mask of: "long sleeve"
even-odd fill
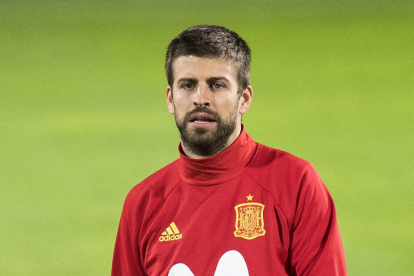
[[[342,276],[347,275],[346,270],[344,254],[337,221],[335,208],[333,200],[326,187],[314,169],[311,166],[303,175],[299,188],[294,221],[291,236],[291,249],[290,255],[292,267],[291,275],[310,276]]]
[[[133,219],[134,223],[131,223],[131,213],[132,206],[127,196],[122,212],[115,245],[112,267],[112,276],[147,276],[141,264],[141,258],[138,246],[138,241],[139,225],[136,223],[139,219]]]

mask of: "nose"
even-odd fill
[[[210,106],[210,93],[209,88],[207,84],[200,84],[197,88],[197,90],[195,94],[194,103],[195,106]]]

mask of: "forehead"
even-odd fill
[[[175,81],[181,78],[196,78],[201,80],[213,77],[224,77],[232,81],[236,81],[236,68],[232,61],[226,59],[220,58],[213,58],[190,56],[181,56],[176,59],[173,64],[174,80]]]

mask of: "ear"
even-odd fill
[[[173,97],[172,90],[170,86],[168,86],[166,90],[166,99],[168,110],[170,114],[174,114],[175,113],[174,110],[174,102]]]
[[[246,113],[250,106],[253,98],[253,90],[251,86],[249,86],[244,90],[243,90],[242,94],[239,100],[239,112],[242,116],[245,112]]]

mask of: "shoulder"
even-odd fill
[[[317,172],[310,162],[282,150],[271,148],[265,145],[259,144],[259,149],[254,159],[246,172],[253,181],[271,194],[275,202],[283,211],[290,221],[292,221],[298,199],[305,193],[309,195],[320,192],[325,193],[325,187]]]
[[[254,171],[267,171],[270,173],[281,176],[287,175],[287,173],[291,177],[299,177],[304,173],[309,170],[314,170],[313,166],[307,161],[292,154],[285,151],[273,148],[260,144],[258,144],[258,151],[255,158],[252,163],[251,168]]]
[[[152,202],[163,201],[174,188],[180,180],[177,171],[177,160],[173,162],[154,173],[133,187],[129,192],[126,197],[124,206],[128,208],[134,208],[134,206],[146,204],[150,201]]]
[[[274,177],[272,178],[277,180],[280,186],[286,185],[298,192],[305,186],[313,186],[311,185],[319,186],[323,183],[318,174],[314,166],[310,162],[285,151],[269,147],[264,145],[260,145],[257,157],[257,161],[259,165],[257,168],[262,171],[266,171]]]

